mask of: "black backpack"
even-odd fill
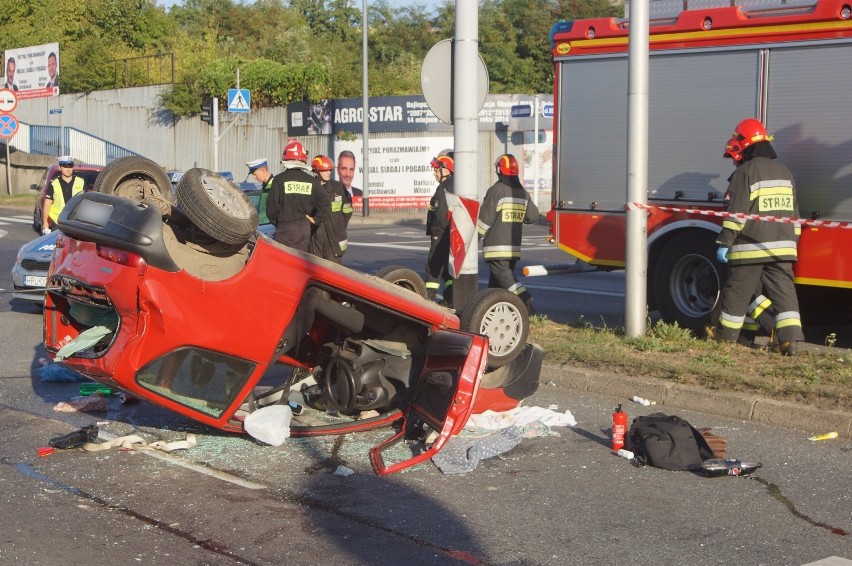
[[[629,431],[629,436],[637,462],[661,468],[680,471],[700,468],[703,461],[714,457],[712,450],[702,435],[686,421],[677,416],[655,413],[634,418]]]

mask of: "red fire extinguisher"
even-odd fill
[[[623,448],[625,444],[625,435],[627,431],[627,414],[623,411],[620,402],[617,408],[613,414],[612,419],[612,447],[613,451],[617,451]]]

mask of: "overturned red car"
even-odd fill
[[[114,181],[70,200],[61,214],[54,258],[50,266],[44,313],[46,350],[59,362],[91,378],[211,426],[242,433],[247,415],[271,404],[287,404],[296,409],[290,425],[291,435],[340,434],[396,424],[398,432],[370,452],[375,472],[386,475],[432,457],[475,411],[511,409],[536,390],[543,356],[542,348],[526,342],[529,321],[524,305],[514,294],[496,289],[483,290],[460,315],[419,295],[424,284],[412,270],[390,266],[374,277],[283,246],[257,231],[257,209],[237,186],[208,170],[191,168],[182,178],[173,196],[152,162],[149,176],[136,157],[132,167],[118,159],[104,169]],[[402,439],[427,440],[411,459],[386,465],[381,457],[385,447]],[[143,189],[137,199],[126,189],[129,178]]]

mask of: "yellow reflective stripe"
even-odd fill
[[[333,201],[331,204],[331,211],[334,212],[338,212],[338,213],[342,211],[342,203],[339,201]]]
[[[738,232],[742,231],[744,227],[744,222],[739,221],[734,219],[724,219],[722,225],[722,229],[727,229]]]
[[[441,286],[439,282],[426,282],[425,285],[427,289],[437,289]]]
[[[728,256],[728,260],[758,259],[763,258],[790,257],[797,257],[797,249],[793,247],[791,248],[777,248],[741,251],[729,251]]]
[[[795,327],[801,327],[801,319],[789,319],[785,320],[776,320],[776,328]]]

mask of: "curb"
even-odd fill
[[[552,382],[561,386],[586,392],[619,396],[629,399],[637,395],[657,402],[657,406],[705,412],[766,425],[802,430],[810,434],[819,434],[829,431],[837,431],[841,437],[852,438],[852,413],[824,410],[811,406],[773,400],[759,396],[716,391],[703,388],[617,374],[609,374],[592,370],[543,365],[539,383]]]

